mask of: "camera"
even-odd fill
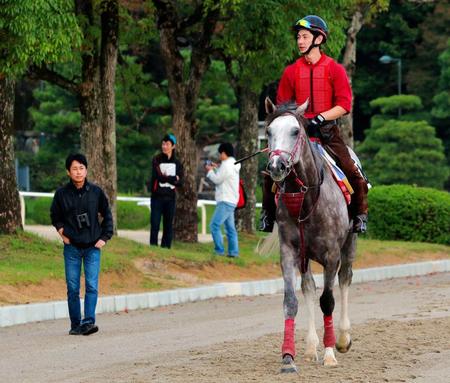
[[[76,215],[77,225],[78,223],[78,228],[81,229],[84,227],[90,228],[90,223],[88,214],[87,213],[83,213],[83,214]]]

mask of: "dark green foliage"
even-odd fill
[[[357,146],[357,150],[364,165],[367,174],[374,185],[405,184],[411,184],[442,189],[449,173],[445,158],[442,142],[435,134],[435,129],[424,121],[400,121],[386,118],[386,116],[377,116],[373,121],[373,126],[367,132],[367,136],[363,143]]]
[[[428,188],[421,188],[403,185],[393,185],[389,186],[378,186],[369,191],[369,218],[368,235],[372,238],[384,240],[399,240],[429,242],[450,245],[450,194]]]

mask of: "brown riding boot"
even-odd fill
[[[353,233],[365,233],[367,230],[368,208],[367,195],[368,191],[368,187],[366,182],[359,172],[356,166],[349,179],[350,183],[354,189],[354,193],[352,196],[353,211],[355,212],[353,219]]]
[[[327,128],[329,134],[325,135],[322,131],[325,127],[321,129],[323,143],[336,159],[339,165],[347,177],[354,190],[352,197],[353,217],[353,232],[358,233],[364,233],[367,229],[367,217],[368,209],[367,196],[368,190],[367,183],[361,175],[349,153],[346,145],[340,136],[338,127],[336,125]]]

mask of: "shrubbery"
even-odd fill
[[[398,240],[430,242],[450,245],[450,195],[446,192],[428,188],[422,188],[405,185],[393,185],[389,186],[378,186],[369,191],[369,215],[368,236],[383,240]]]
[[[136,202],[118,201],[117,213],[118,227],[120,229],[136,230],[145,228],[149,226],[149,222],[150,212],[148,208],[144,206],[138,206]],[[26,198],[26,224],[51,225],[50,214],[50,208],[52,200],[51,198]]]

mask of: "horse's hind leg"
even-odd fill
[[[339,328],[339,334],[336,346],[337,350],[342,353],[346,353],[351,347],[352,343],[350,333],[350,322],[348,314],[348,299],[349,287],[351,283],[353,274],[352,269],[352,264],[356,248],[356,235],[352,234],[347,241],[342,251],[341,265],[338,276],[341,295],[341,310]]]
[[[318,361],[317,348],[319,344],[319,339],[317,335],[315,324],[315,317],[314,310],[315,304],[316,288],[314,280],[312,275],[310,266],[309,265],[306,273],[302,275],[302,279],[301,286],[305,299],[306,305],[308,312],[308,331],[306,339],[306,344],[305,359],[311,361]]]
[[[324,328],[324,334],[323,338],[324,348],[325,348],[323,362],[325,366],[333,366],[338,364],[334,354],[334,348],[336,341],[333,323],[333,312],[335,304],[333,293],[333,286],[339,263],[339,259],[336,257],[328,257],[328,259],[324,271],[324,289],[320,299],[320,306],[323,312]]]

